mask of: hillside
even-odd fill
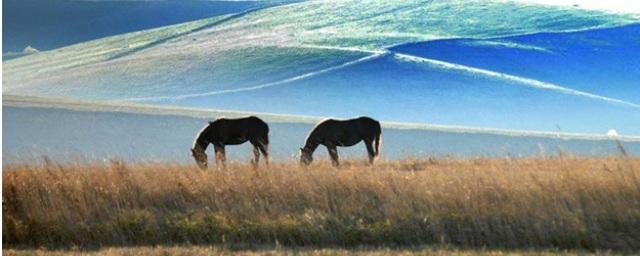
[[[371,2],[357,3],[347,1],[335,2],[316,1],[296,3],[220,16],[186,23],[104,38],[44,52],[4,62],[3,94],[10,95],[67,97],[80,99],[154,103],[170,105],[318,116],[349,115],[374,115],[383,120],[511,129],[578,132],[601,133],[613,128],[624,134],[638,134],[640,128],[632,120],[640,120],[638,92],[632,84],[640,75],[637,63],[631,61],[638,58],[638,16],[567,7],[549,6],[503,1],[414,1]],[[487,55],[464,54],[454,59],[448,53],[487,51]],[[585,51],[599,53],[592,58],[584,59]],[[456,44],[457,40],[468,43]]]

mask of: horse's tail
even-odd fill
[[[382,144],[382,140],[381,133],[378,133],[375,138],[374,140],[374,144],[375,156],[378,157],[380,153],[380,145]]]
[[[258,141],[263,147],[265,151],[269,151],[268,150],[269,143],[269,139],[268,136],[266,136],[259,138]],[[266,152],[265,152],[266,155],[267,152]]]

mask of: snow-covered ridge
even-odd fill
[[[222,116],[231,118],[252,115],[258,116],[270,122],[283,123],[301,123],[314,124],[327,117],[321,117],[267,113],[208,109],[158,105],[123,102],[116,102],[92,101],[61,98],[30,97],[26,96],[3,95],[3,106],[22,107],[57,108],[89,112],[117,112],[156,115],[164,115],[185,116],[206,119],[214,119]],[[411,123],[387,121],[382,121],[382,127],[390,129],[408,129],[438,131],[454,133],[468,133],[526,137],[539,137],[569,140],[616,140],[626,142],[640,142],[640,136],[611,135],[612,132],[599,134],[535,131],[527,131],[446,125]]]

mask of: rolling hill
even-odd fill
[[[384,2],[324,1],[301,2],[213,17],[196,21],[93,40],[4,62],[3,95],[50,96],[116,102],[139,102],[182,106],[320,116],[336,116],[371,115],[387,121],[430,123],[511,129],[603,133],[613,128],[622,134],[640,134],[640,91],[634,84],[640,77],[639,15],[503,1],[411,1]]]

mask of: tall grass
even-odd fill
[[[620,252],[608,251],[597,251],[593,252],[579,251],[547,250],[494,250],[484,249],[462,250],[454,248],[412,247],[395,248],[377,247],[333,248],[294,247],[296,248],[281,247],[235,248],[227,248],[219,246],[191,246],[147,246],[125,247],[104,247],[97,250],[84,250],[76,248],[61,250],[49,250],[41,248],[35,249],[11,249],[3,250],[2,254],[6,256],[17,256],[21,255],[30,256],[117,256],[147,256],[152,255],[165,256],[172,255],[195,256],[228,255],[263,256],[293,255],[306,256],[357,256],[361,255],[370,256],[486,256],[555,256],[620,255]]]
[[[252,169],[250,165],[231,163],[225,171],[202,171],[191,165],[110,163],[106,164],[60,165],[48,163],[5,167],[3,173],[3,246],[12,248],[25,247],[109,246],[191,244],[271,244],[305,246],[334,246],[381,245],[391,246],[448,245],[476,248],[550,248],[640,250],[640,159],[631,157],[585,158],[563,156],[552,158],[411,159],[380,163],[373,167],[350,161],[336,170],[327,162],[315,163],[308,168],[300,168],[296,162],[273,163],[269,168]]]

